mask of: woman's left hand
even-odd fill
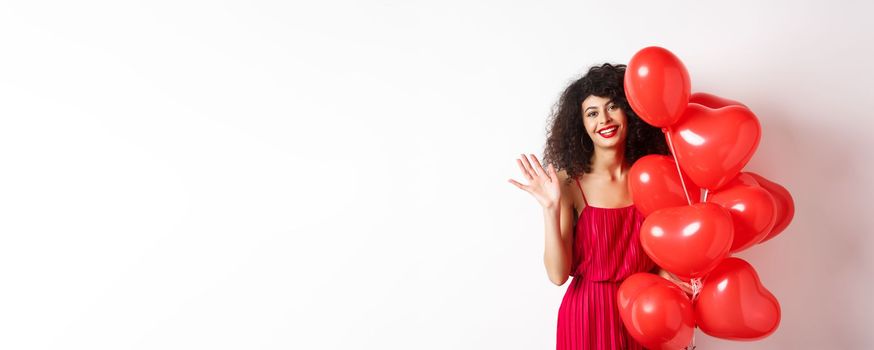
[[[659,275],[664,278],[672,282],[682,289],[685,293],[691,296],[693,293],[693,289],[691,283],[684,281],[673,274],[663,269],[659,269]]]

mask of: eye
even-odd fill
[[[597,116],[597,112],[596,111],[592,111],[587,114],[588,117],[593,117]]]
[[[610,110],[615,110],[619,109],[618,105],[614,104],[611,104],[609,107]]]

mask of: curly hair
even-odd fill
[[[624,157],[629,164],[633,164],[637,159],[649,154],[668,154],[668,148],[661,130],[646,123],[630,108],[624,92],[624,75],[627,65],[604,63],[604,65],[591,67],[585,75],[574,81],[565,89],[557,103],[553,107],[548,123],[546,144],[543,157],[544,161],[554,166],[557,171],[565,170],[569,180],[582,174],[591,172],[591,160],[594,150],[593,142],[585,130],[582,119],[582,102],[591,95],[608,98],[618,105],[625,112],[628,122],[628,134],[626,135]]]

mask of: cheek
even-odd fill
[[[614,116],[614,120],[624,125],[627,125],[627,117],[623,110],[619,110]]]
[[[584,118],[583,121],[583,125],[585,129],[586,133],[590,133],[591,135],[593,128],[594,130],[594,124],[593,120],[590,119],[592,118]]]

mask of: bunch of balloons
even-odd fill
[[[630,185],[634,203],[646,217],[641,229],[641,246],[658,266],[691,283],[692,297],[672,282],[653,274],[638,273],[625,280],[618,291],[620,315],[630,334],[646,347],[654,349],[681,349],[694,344],[695,327],[714,337],[736,340],[758,340],[772,334],[779,325],[781,313],[778,301],[762,284],[755,270],[748,262],[730,255],[767,241],[779,234],[788,226],[794,215],[794,201],[785,188],[755,173],[742,171],[754,153],[760,141],[761,127],[756,115],[741,103],[706,93],[691,93],[689,75],[683,63],[670,51],[655,46],[642,49],[630,60],[625,75],[625,92],[632,109],[646,122],[663,130],[673,156],[651,155],[639,159],[631,169]]]

